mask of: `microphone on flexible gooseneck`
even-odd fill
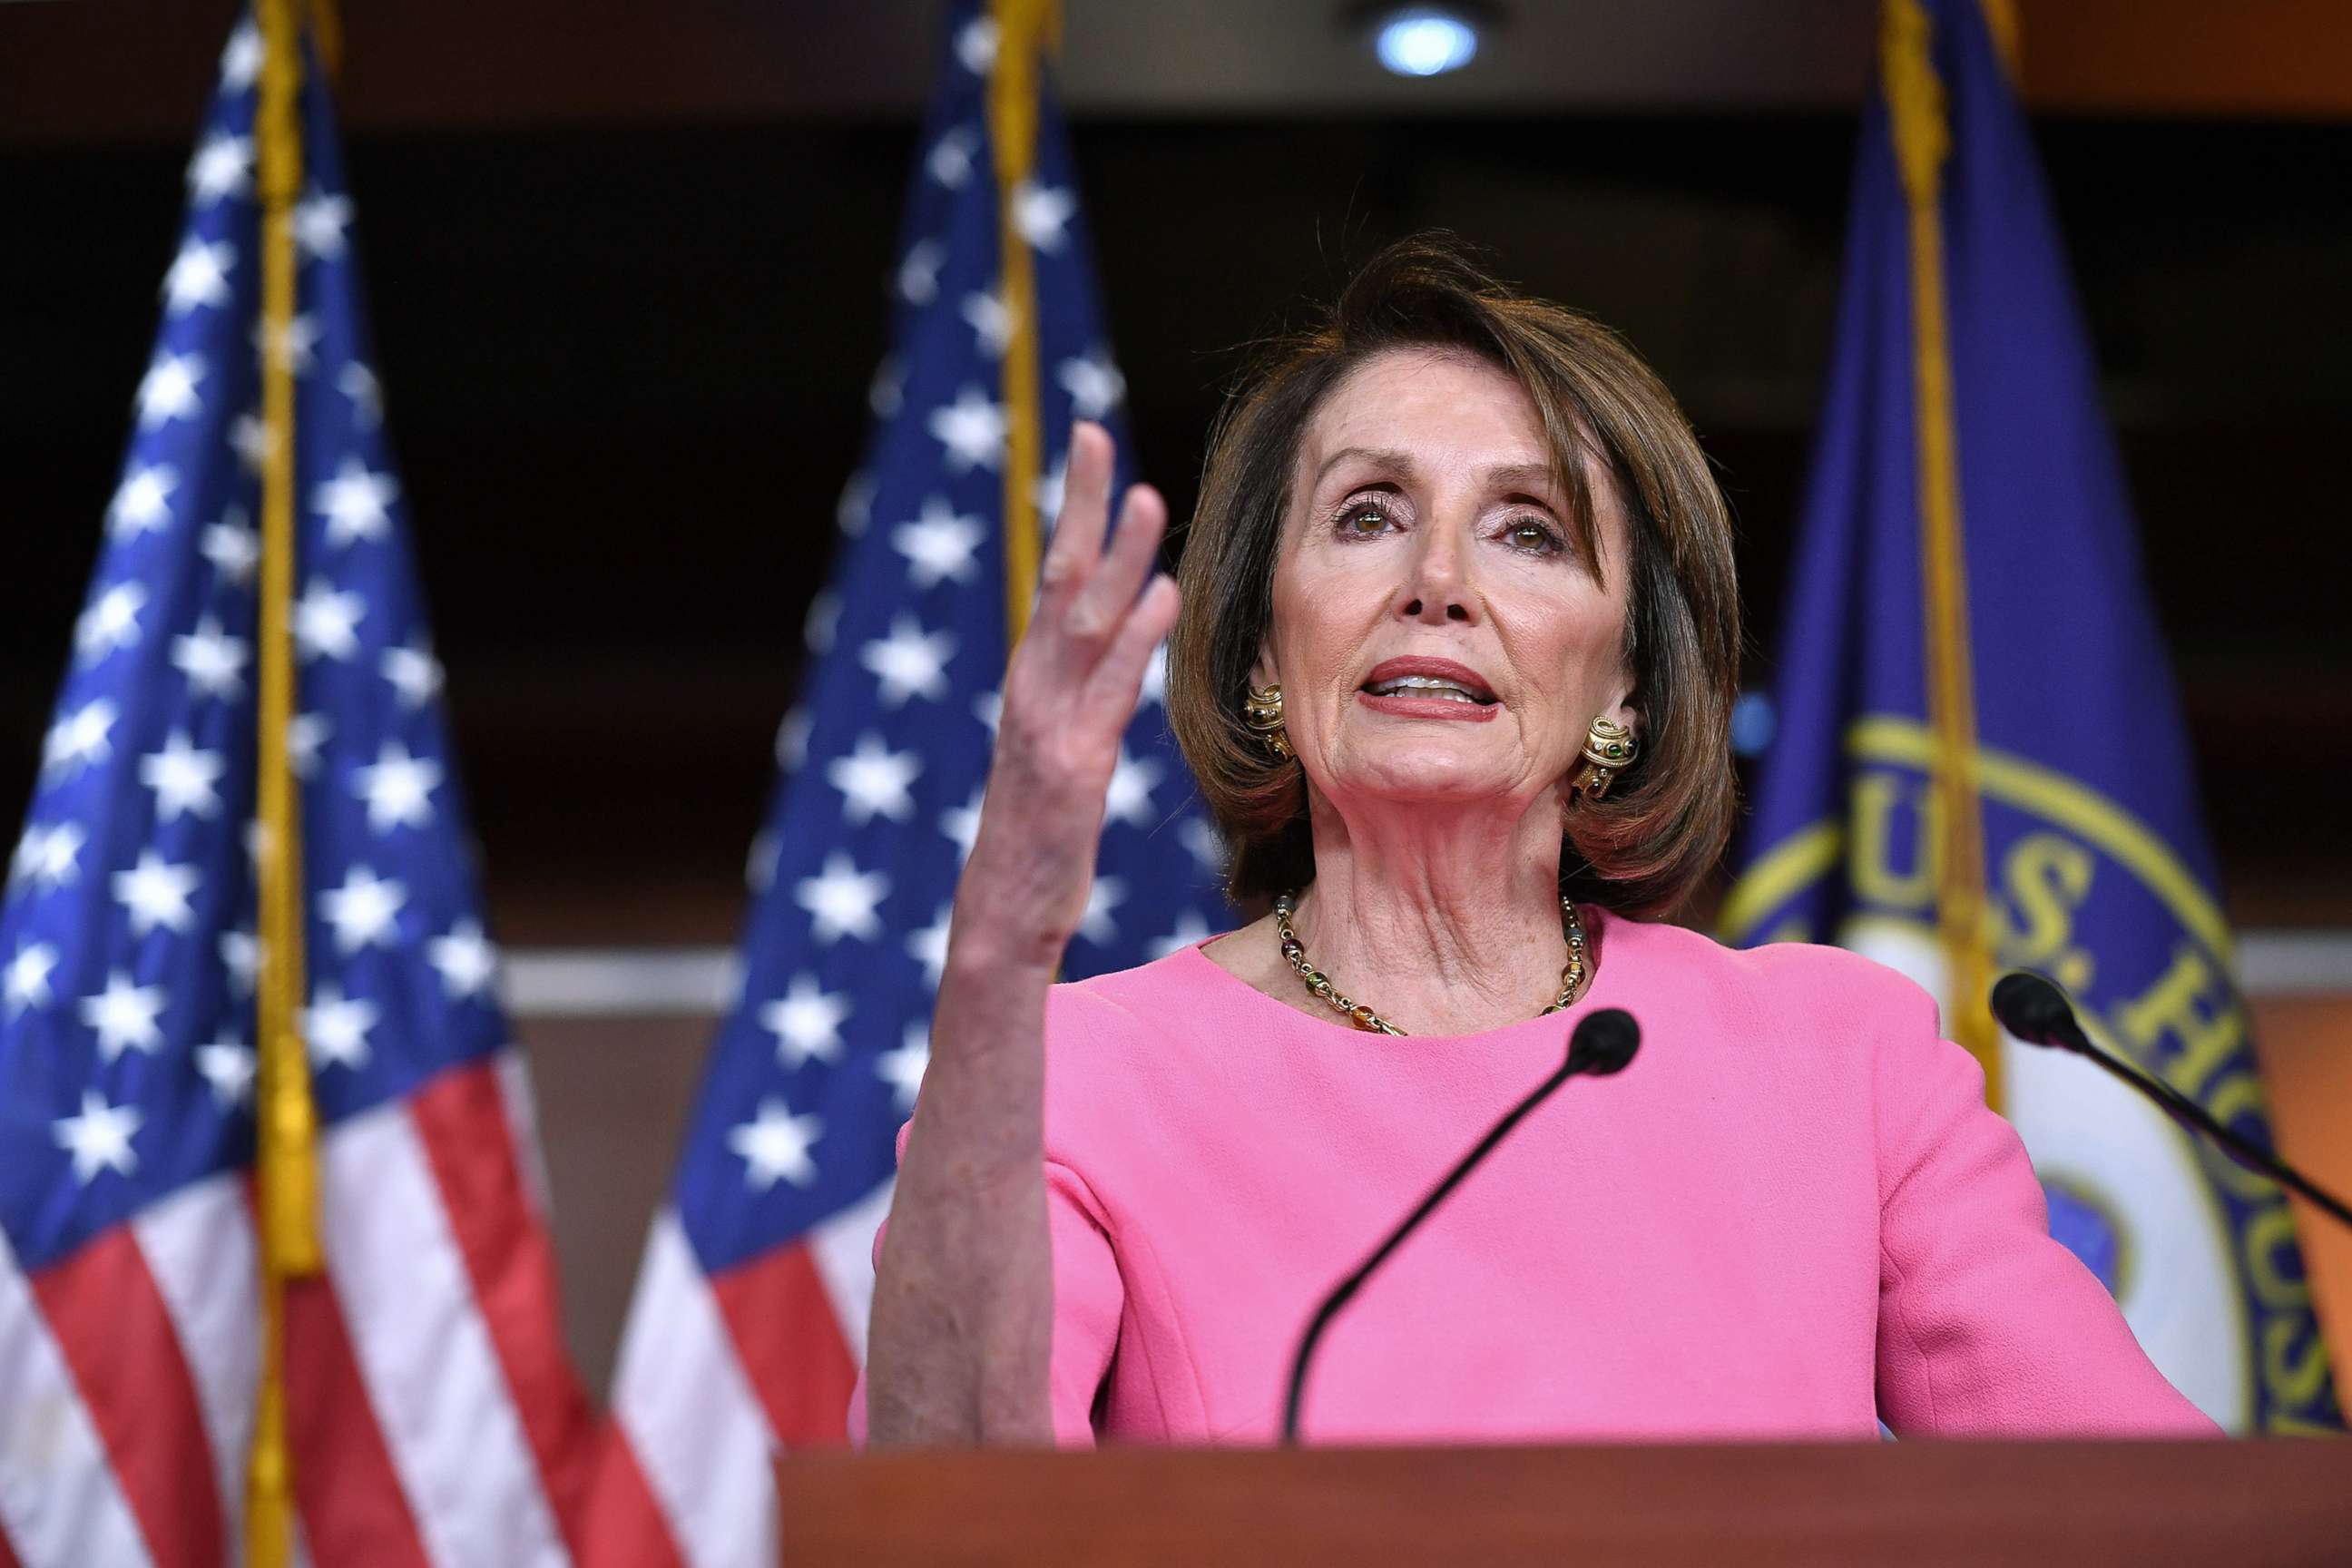
[[[1572,1077],[1605,1077],[1620,1071],[1632,1060],[1640,1044],[1640,1028],[1632,1016],[1621,1008],[1603,1008],[1586,1015],[1574,1027],[1565,1062],[1507,1111],[1359,1267],[1326,1294],[1305,1331],[1291,1364],[1283,1428],[1284,1445],[1296,1447],[1306,1379],[1316,1347],[1326,1330],[1368,1279],[1398,1247],[1526,1116]]]
[[[2024,1043],[2069,1050],[2088,1059],[2150,1100],[2191,1133],[2207,1138],[2239,1164],[2301,1194],[2337,1221],[2352,1227],[2352,1206],[2307,1178],[2271,1151],[2258,1145],[2219,1121],[2195,1100],[2097,1047],[2082,1028],[2065,992],[2053,981],[2033,971],[2020,970],[2002,976],[1992,987],[1990,1005],[1996,1018],[2008,1032]]]

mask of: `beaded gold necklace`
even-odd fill
[[[1369,1005],[1357,1003],[1335,987],[1329,977],[1312,965],[1290,922],[1297,907],[1296,891],[1280,893],[1272,903],[1281,951],[1310,993],[1344,1016],[1360,1030],[1402,1037],[1408,1033],[1389,1023]],[[1585,938],[1574,900],[1561,897],[1562,931],[1569,948],[1558,995],[1538,1016],[1557,1013],[1572,1005],[1588,985],[1591,973],[1585,956]]]

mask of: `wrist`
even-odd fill
[[[1030,984],[1042,988],[1051,984],[1058,973],[1064,941],[977,914],[968,917],[959,913],[950,939],[941,981],[942,995],[951,989],[967,994],[975,988]]]
[[[947,962],[950,972],[972,976],[1040,979],[1049,984],[1059,970],[1072,930],[1043,912],[1049,902],[1033,877],[978,877],[968,873],[954,902]]]

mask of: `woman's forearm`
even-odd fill
[[[908,1142],[880,1258],[870,1321],[868,1400],[870,1441],[883,1444],[1047,1443],[1053,1436],[1048,1392],[1053,1293],[1043,1165],[1043,1014],[1052,969],[1012,959],[982,937],[951,951],[933,1024],[930,1061],[915,1128]]]
[[[1118,532],[1105,547],[1113,455],[1107,431],[1082,421],[1073,428],[1063,509],[1043,564],[1034,615],[1006,671],[994,752],[976,837],[959,885],[927,1069],[878,1264],[869,1336],[868,1432],[874,1443],[1049,1443],[1054,1436],[1049,1390],[1053,1290],[1044,1160],[1044,1024],[1046,993],[1088,899],[1101,830],[1103,804],[1151,651],[1168,633],[1179,605],[1174,583],[1152,572],[1166,518],[1164,502],[1145,486],[1129,489]]]

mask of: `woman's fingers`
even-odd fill
[[[1114,454],[1108,435],[1100,426],[1080,421],[1074,428],[1066,479],[1064,510],[1045,563],[1038,611],[1007,674],[998,745],[1001,759],[1023,776],[1049,776],[1087,791],[1097,761],[1107,774],[1134,704],[1144,667],[1172,623],[1177,598],[1173,581],[1150,579],[1167,524],[1167,503],[1150,486],[1131,486],[1123,499],[1118,527],[1104,544]]]
[[[1090,650],[1099,650],[1123,624],[1155,561],[1166,521],[1166,505],[1157,492],[1146,485],[1130,487],[1121,510],[1119,523],[1101,561],[1071,601],[1063,622],[1072,637]]]
[[[1134,604],[1109,647],[1087,681],[1082,703],[1123,731],[1134,711],[1144,670],[1153,654],[1175,623],[1181,601],[1178,586],[1171,576],[1157,574]]]
[[[1067,455],[1062,505],[1041,570],[1041,592],[1047,606],[1063,604],[1091,576],[1099,558],[1106,527],[1113,466],[1112,442],[1107,430],[1098,425],[1081,420],[1074,426]]]

